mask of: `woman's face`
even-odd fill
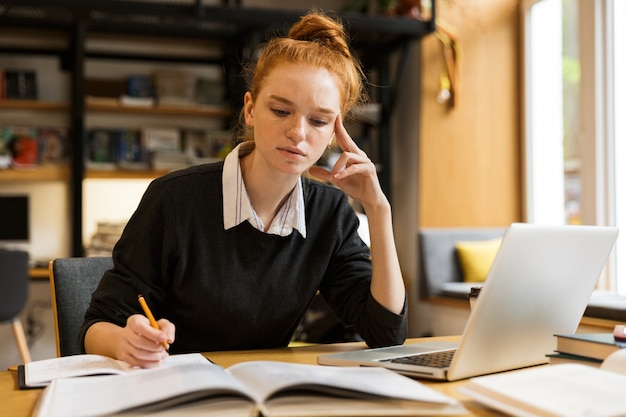
[[[249,92],[245,95],[244,112],[246,124],[253,129],[256,151],[271,168],[285,174],[300,175],[316,162],[321,156],[333,137],[335,121],[340,112],[341,94],[337,78],[322,67],[288,63],[280,65],[271,71],[264,81],[257,97],[253,98]]]

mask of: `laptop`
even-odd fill
[[[617,228],[596,226],[548,226],[514,222],[505,232],[501,245],[478,297],[472,309],[459,343],[435,341],[356,351],[318,355],[318,363],[322,365],[347,366],[381,366],[412,377],[449,381],[547,363],[546,355],[555,349],[554,334],[575,332],[606,261],[612,249],[618,234]]]

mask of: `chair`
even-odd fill
[[[20,355],[24,363],[31,362],[31,357],[25,334],[19,316],[26,304],[28,296],[28,290],[30,279],[28,273],[28,268],[29,256],[27,252],[16,250],[0,250],[0,322],[10,321]]]
[[[66,356],[80,354],[79,335],[85,313],[90,301],[91,297],[105,271],[113,267],[112,257],[77,257],[75,258],[61,258],[51,261],[49,266],[50,272],[52,309],[53,309],[57,347],[57,356]]]

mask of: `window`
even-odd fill
[[[626,54],[626,31],[623,19],[626,15],[626,3],[622,0],[525,0],[524,5],[524,117],[526,208],[526,221],[534,223],[616,225],[626,233],[626,130],[625,117],[614,117],[626,114]],[[626,245],[621,245],[619,238],[614,253],[608,263],[598,287],[626,294]]]
[[[613,67],[612,72],[612,87],[608,90],[614,92],[613,101],[613,114],[621,117],[613,117],[614,123],[613,139],[614,149],[613,155],[614,160],[612,165],[615,169],[614,191],[615,195],[615,223],[621,229],[622,239],[626,239],[626,190],[626,142],[626,121],[624,117],[626,110],[626,29],[624,19],[626,15],[626,2],[622,0],[614,0],[612,4],[613,11],[607,11],[607,15],[612,17],[611,27],[612,31],[611,46]],[[626,294],[626,243],[616,246],[617,261],[617,266],[615,288],[619,294]]]

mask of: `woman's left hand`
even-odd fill
[[[342,122],[341,115],[338,115],[335,121],[335,136],[337,144],[343,151],[331,171],[315,165],[308,170],[310,174],[330,183],[339,188],[350,197],[360,202],[365,207],[375,207],[380,204],[388,204],[379,182],[375,166],[365,153],[355,143],[346,130]]]

